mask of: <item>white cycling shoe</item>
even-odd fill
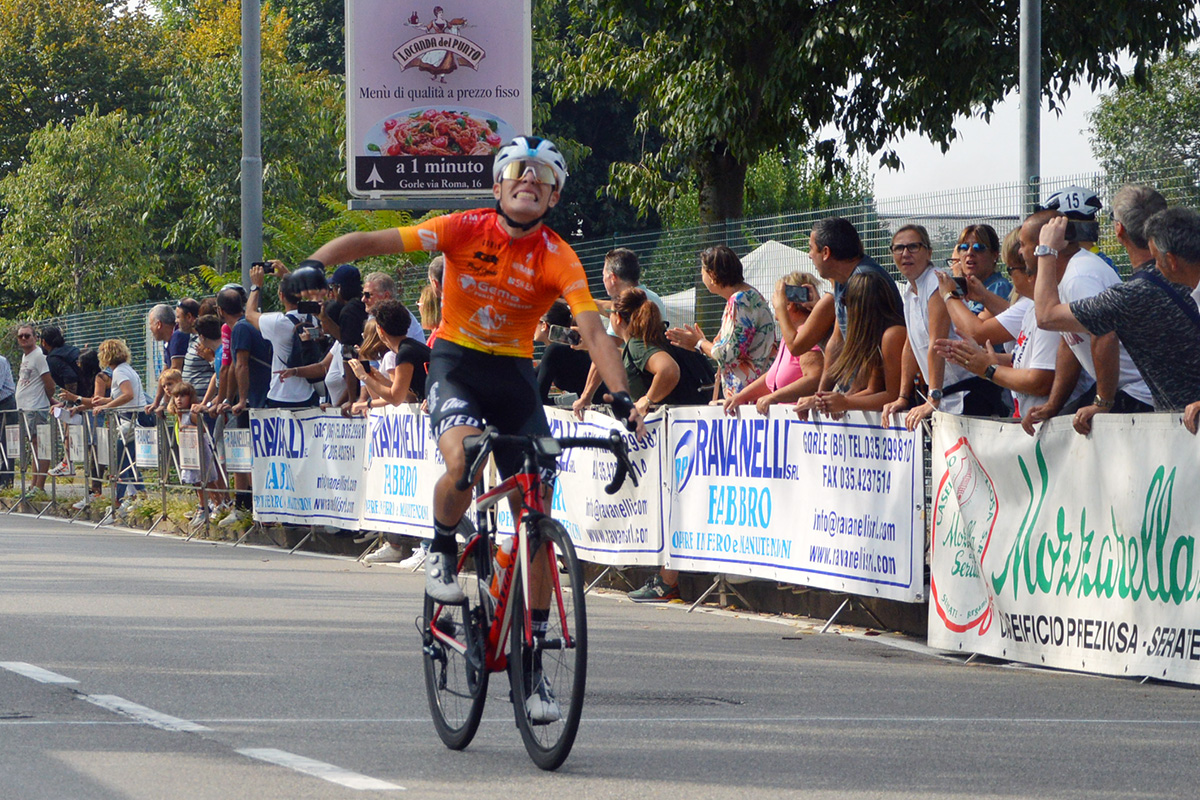
[[[430,552],[425,562],[425,592],[432,599],[443,604],[464,602],[466,597],[457,581],[455,557],[443,553]]]

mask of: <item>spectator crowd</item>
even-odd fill
[[[807,245],[814,272],[793,271],[765,288],[748,284],[738,254],[721,244],[699,254],[700,281],[725,304],[719,328],[711,337],[697,324],[673,325],[661,298],[643,284],[638,254],[622,247],[608,252],[602,269],[607,332],[617,340],[633,398],[643,413],[658,405],[714,404],[735,415],[739,406],[789,404],[800,417],[839,417],[851,410],[880,412],[885,423],[914,429],[935,412],[1012,419],[1030,432],[1052,416],[1071,416],[1075,430],[1087,435],[1098,413],[1182,412],[1185,428],[1195,435],[1200,416],[1200,214],[1167,201],[1151,187],[1126,184],[1110,200],[1112,230],[1134,269],[1125,281],[1099,248],[1101,199],[1078,185],[1055,193],[1018,227],[1002,235],[987,223],[966,225],[945,263],[934,264],[931,236],[920,224],[903,225],[891,237],[889,250],[898,279],[866,253],[859,232],[847,219],[827,218],[814,224]],[[394,277],[343,264],[329,274],[306,264],[291,272],[278,260],[253,267],[248,288],[228,283],[214,297],[157,305],[148,312],[147,331],[163,349],[163,369],[154,385],[144,387],[123,340],[109,339],[82,350],[67,344],[60,328],[20,325],[15,331],[22,358],[16,369],[0,356],[0,407],[10,424],[20,422],[36,452],[36,432],[53,417],[64,423],[86,414],[119,413],[116,471],[124,477],[133,465],[133,428],[169,414],[176,432],[195,427],[207,449],[200,469],[180,473],[202,493],[192,524],[234,525],[250,518],[250,475],[209,469],[215,419],[226,415],[234,427],[246,427],[251,408],[336,408],[346,415],[364,415],[373,407],[423,402],[430,347],[438,334],[443,263],[435,257],[415,315],[401,302]],[[536,375],[541,399],[583,412],[606,393],[565,303],[558,302],[543,316],[536,337],[543,347]],[[641,602],[678,598],[678,573],[665,569],[630,596]],[[420,565],[424,551],[405,554],[401,540],[391,537],[365,561]],[[41,489],[48,476],[73,475],[77,466],[65,459],[55,465],[35,460],[33,490]],[[141,489],[135,478],[119,482],[117,511]],[[13,481],[8,460],[0,480]],[[228,505],[203,500],[230,497]]]

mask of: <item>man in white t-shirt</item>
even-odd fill
[[[318,405],[319,396],[307,378],[296,376],[281,379],[280,373],[287,368],[292,349],[293,337],[297,324],[315,328],[319,327],[316,317],[297,311],[301,298],[297,280],[294,275],[284,274],[279,282],[278,296],[285,312],[259,313],[260,303],[265,277],[262,267],[253,267],[250,274],[252,286],[245,314],[247,320],[257,328],[272,345],[272,374],[266,402],[268,408],[306,408]],[[281,265],[274,261],[277,270]]]
[[[19,370],[15,393],[16,405],[22,419],[21,423],[28,435],[34,455],[35,471],[31,485],[36,491],[44,488],[50,462],[37,459],[37,426],[47,423],[49,417],[50,401],[55,389],[46,357],[36,343],[33,326],[25,324],[17,328],[17,342],[23,354]]]
[[[1028,410],[1023,421],[1026,431],[1033,434],[1033,425],[1059,414],[1079,411],[1071,405],[1093,406],[1122,413],[1153,411],[1153,399],[1149,389],[1130,357],[1113,333],[1095,338],[1086,333],[1064,332],[1057,359],[1074,357],[1096,384],[1094,398],[1086,395],[1074,404],[1066,403],[1072,387],[1063,385],[1056,370],[1056,379],[1047,401]],[[1059,281],[1059,295],[1062,302],[1069,303],[1095,296],[1111,286],[1121,282],[1120,278],[1102,258],[1073,241],[1062,251],[1055,254],[1055,266]],[[1037,269],[1040,231],[1049,220],[1061,215],[1058,211],[1046,210],[1031,214],[1022,225],[1020,236],[1022,257],[1032,269]],[[1114,360],[1109,348],[1117,353]]]

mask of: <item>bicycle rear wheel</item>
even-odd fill
[[[568,535],[559,523],[549,518],[538,520],[539,540],[553,547],[554,555],[550,555],[548,546],[541,557],[550,559],[550,569],[558,572],[555,555],[563,562],[563,574],[558,575],[563,591],[551,595],[547,634],[544,638],[534,637],[532,648],[526,645],[523,600],[519,585],[513,588],[513,621],[511,627],[509,670],[516,722],[528,753],[537,766],[551,771],[562,764],[570,753],[579,725],[586,683],[587,635],[582,568]],[[544,695],[539,692],[539,684],[549,690],[558,708],[557,720],[548,714]]]
[[[458,750],[465,748],[473,738],[479,726],[486,698],[489,674],[485,663],[488,617],[488,577],[490,573],[490,556],[486,535],[468,539],[466,555],[461,560],[458,579],[467,600],[461,604],[444,605],[424,596],[423,657],[425,682],[432,719],[439,736],[448,748]]]

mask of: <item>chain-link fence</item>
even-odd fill
[[[1027,196],[1044,198],[1067,185],[1079,185],[1094,189],[1106,204],[1120,185],[1130,182],[1145,183],[1161,191],[1171,204],[1200,207],[1200,175],[1180,168],[1120,177],[1098,172],[1043,179],[1039,188],[1016,182],[894,198],[865,198],[859,203],[831,208],[803,210],[700,227],[618,234],[573,245],[587,270],[594,294],[603,296],[601,277],[604,255],[618,246],[636,251],[642,265],[642,283],[665,298],[674,297],[667,306],[684,320],[695,319],[710,332],[716,329],[723,304],[700,284],[698,254],[714,244],[726,244],[744,258],[771,240],[783,246],[763,250],[748,280],[764,293],[772,291],[775,279],[794,269],[813,269],[807,257],[809,233],[815,220],[833,216],[848,218],[859,230],[867,253],[886,267],[892,264],[888,249],[893,231],[907,223],[923,224],[932,236],[935,264],[949,257],[961,229],[971,223],[989,223],[1002,237],[1020,222],[1028,207]],[[124,338],[133,353],[132,363],[145,366],[145,319],[152,302],[133,306],[69,315],[37,323],[60,325],[71,345],[97,344],[106,337]],[[415,311],[419,292],[425,281],[425,265],[415,263],[399,271],[406,304]],[[1131,270],[1125,252],[1115,238],[1111,224],[1102,224],[1100,246],[1126,275]]]

